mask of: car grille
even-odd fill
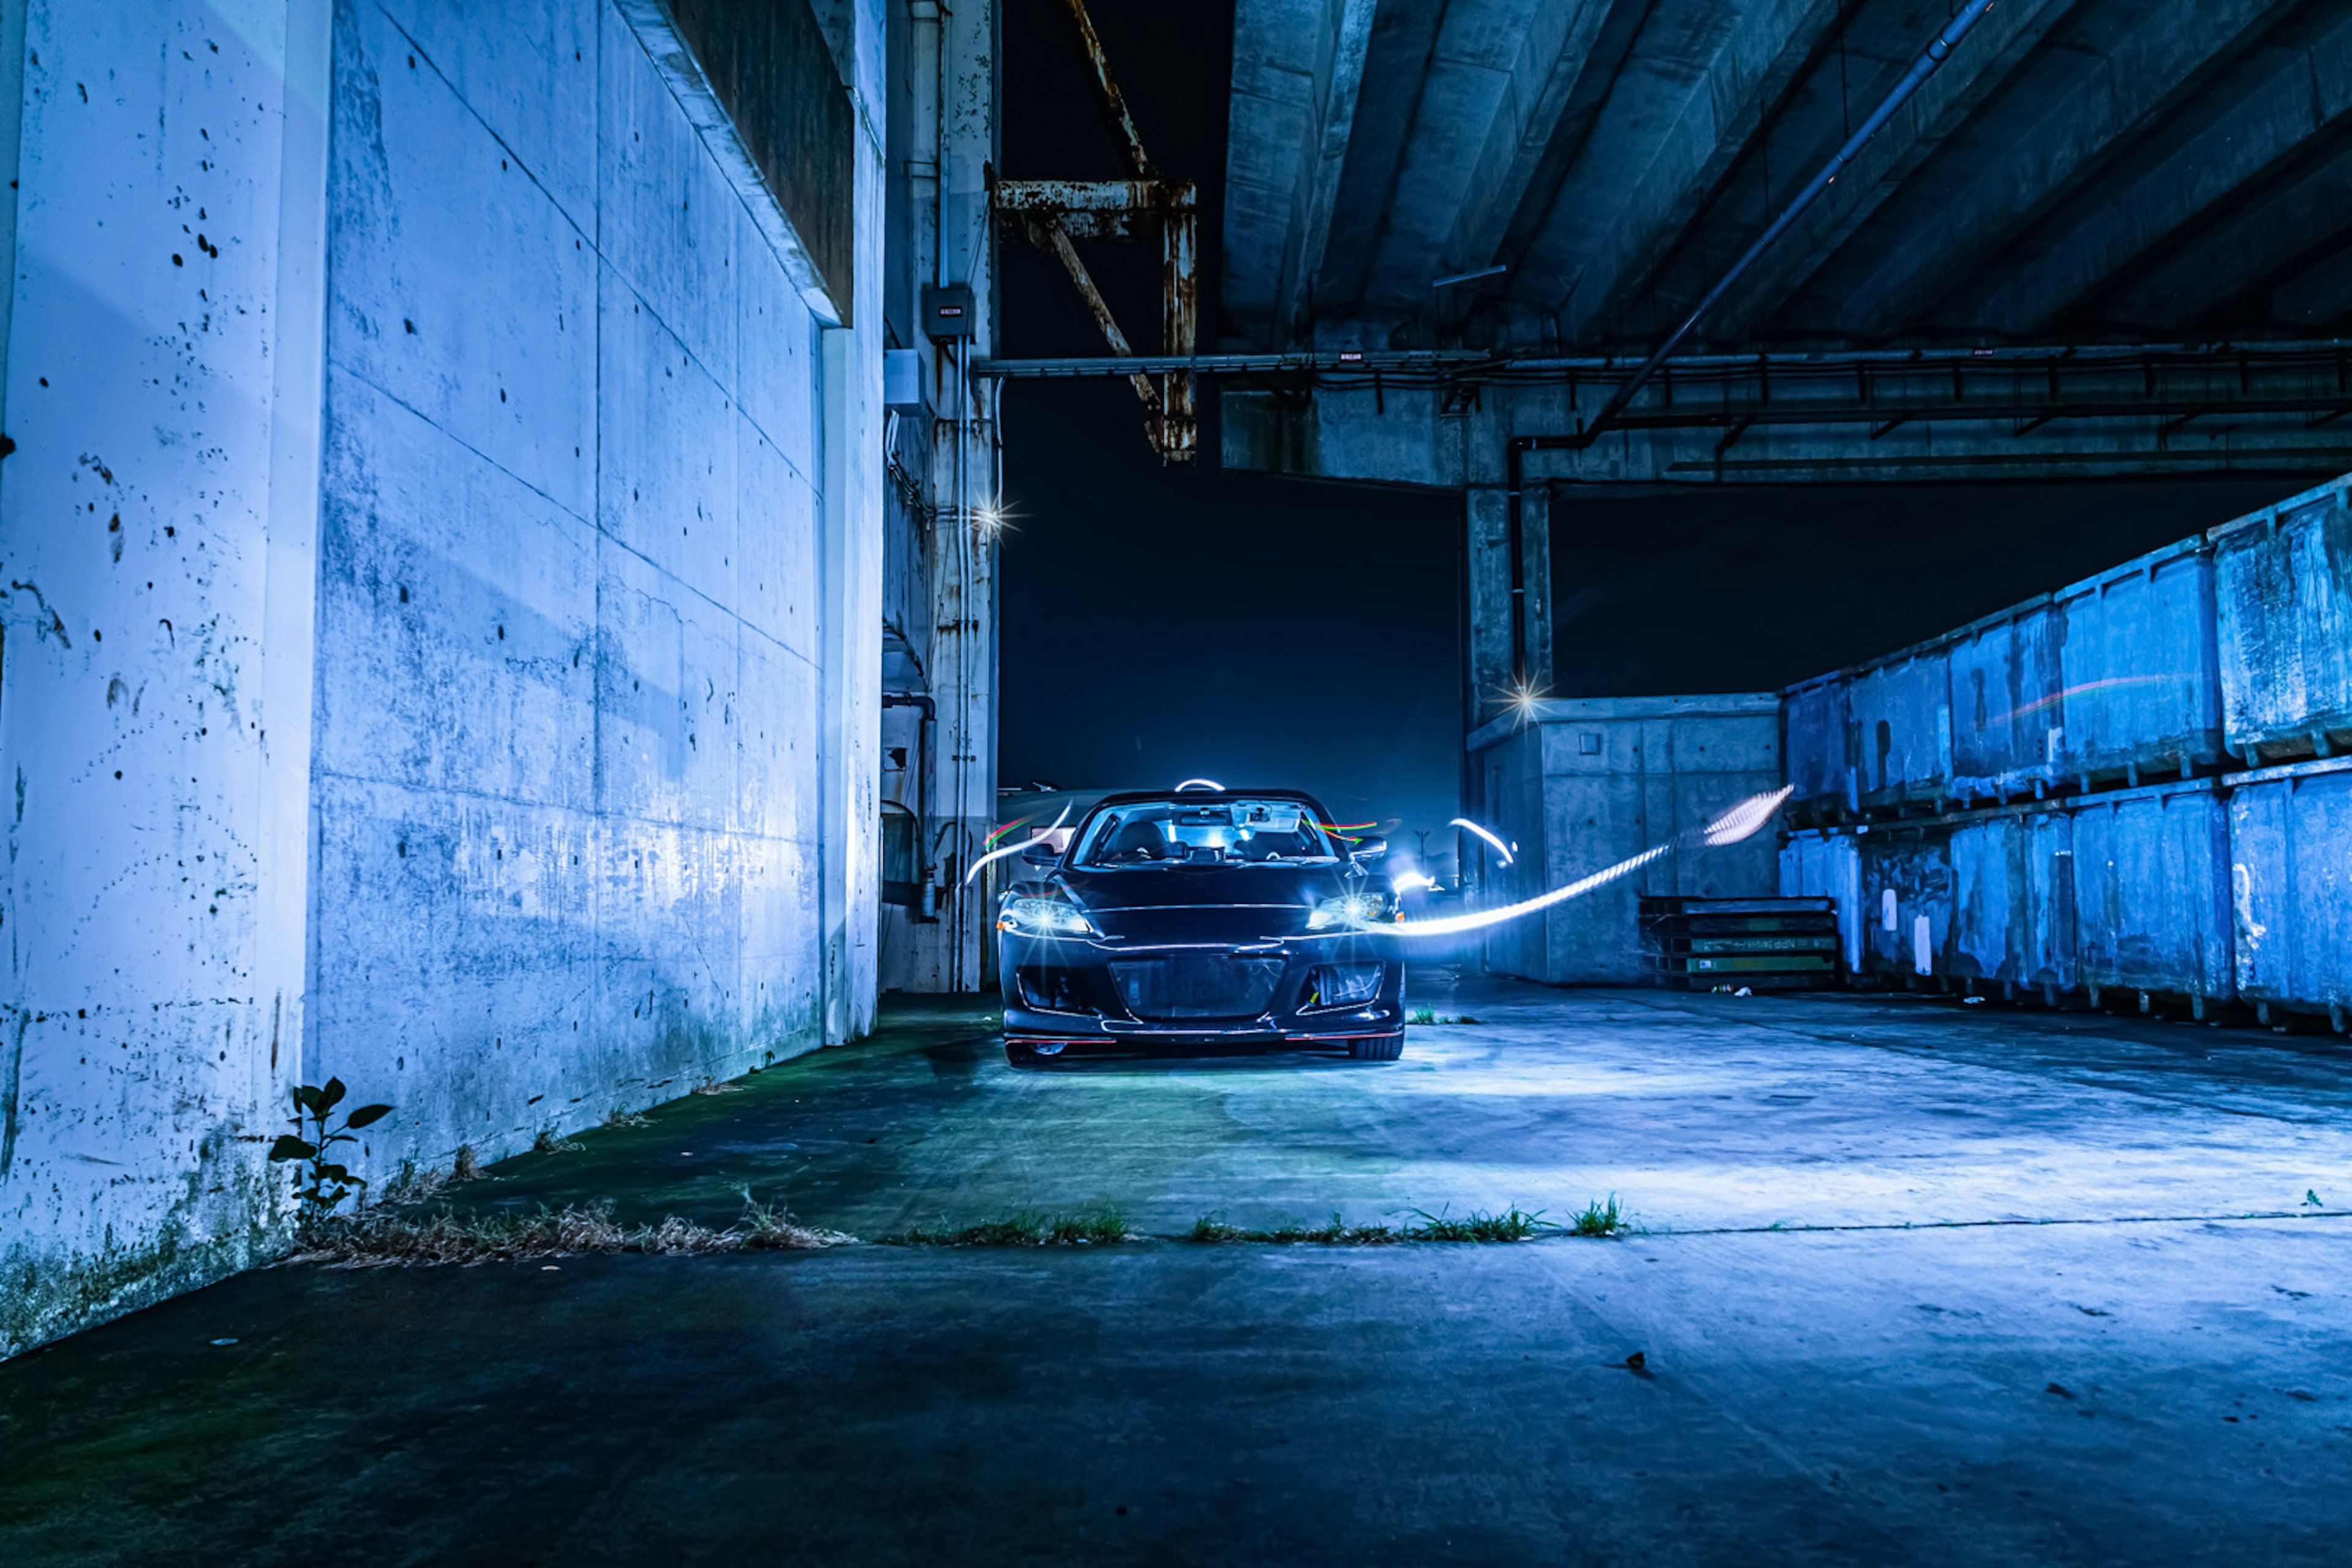
[[[1123,1001],[1133,1016],[1147,1020],[1250,1018],[1266,1011],[1285,967],[1281,960],[1242,958],[1227,953],[1202,953],[1115,962],[1109,965]]]

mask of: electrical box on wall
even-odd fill
[[[929,406],[925,392],[925,352],[919,349],[890,349],[884,352],[884,404],[890,412],[911,415],[922,413]]]
[[[922,311],[926,332],[933,341],[969,340],[974,335],[974,303],[972,291],[969,284],[951,284],[925,288],[922,292]]]

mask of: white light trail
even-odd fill
[[[1485,827],[1466,819],[1458,817],[1452,820],[1448,825],[1465,828],[1485,840],[1502,855],[1504,866],[1507,867],[1514,863],[1514,853],[1512,848],[1495,834]]]
[[[1423,889],[1434,889],[1438,885],[1435,879],[1419,871],[1405,871],[1395,876],[1392,879],[1392,887],[1398,894]]]
[[[1176,791],[1181,792],[1196,788],[1202,788],[1223,793],[1226,787],[1215,781],[1204,778],[1192,778],[1181,782],[1175,786]]]
[[[967,871],[963,882],[968,885],[983,867],[996,859],[1014,854],[1051,838],[1067,817],[1074,803],[1066,803],[1061,813],[1051,826],[1038,832],[1027,840],[1000,847],[976,859]]]
[[[1354,921],[1358,930],[1409,936],[1437,936],[1455,934],[1496,925],[1583,896],[1634,872],[1694,841],[1711,847],[1728,846],[1751,837],[1774,816],[1793,790],[1787,788],[1744,800],[1709,822],[1696,834],[1647,849],[1636,856],[1558,889],[1503,908],[1430,920],[1389,922]],[[1485,834],[1466,822],[1462,825]]]

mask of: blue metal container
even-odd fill
[[[1783,749],[1788,782],[1793,788],[1790,807],[1801,817],[1814,819],[1857,808],[1859,802],[1852,753],[1852,725],[1845,673],[1834,672],[1791,686],[1783,693]]]
[[[2213,780],[2175,782],[2084,798],[2073,805],[2078,954],[2081,979],[2095,995],[2102,987],[2190,997],[2200,1017],[2208,1002],[2228,999],[2234,992],[2229,897],[2228,816]]]
[[[2053,597],[2065,626],[2060,655],[2061,700],[2054,718],[2061,774],[2087,784],[2123,781],[2133,786],[2165,771],[2186,776],[2218,766],[2222,757],[2221,681],[2216,650],[2212,549],[2201,535],[2182,541],[2063,588]]]
[[[1856,836],[1861,883],[1864,966],[1869,972],[1915,986],[1927,978],[1949,979],[1953,879],[1948,856],[1949,832],[1927,826],[1880,826],[1863,829]]]
[[[1952,972],[1972,989],[1996,988],[2011,998],[2021,990],[2039,990],[2051,1004],[2076,984],[2076,922],[2073,819],[2063,809],[2018,807],[1974,818],[1954,827],[1949,852],[1954,885]]]
[[[1842,963],[1850,974],[1864,971],[1863,896],[1857,837],[1851,832],[1807,831],[1789,834],[1780,855],[1780,889],[1782,898],[1825,897],[1834,901],[1838,923]]]
[[[1948,649],[1952,759],[1951,793],[1964,804],[1988,800],[2004,803],[2013,795],[2041,796],[2053,778],[2054,749],[2050,732],[2059,724],[2061,646],[2065,637],[2064,623],[2046,594],[1984,618],[1951,635]]]
[[[2352,1004],[2352,757],[2267,769],[2230,778],[2229,820],[2236,984],[2241,994],[2264,1007],[2327,1014],[2338,1032],[2346,1030]]]
[[[2352,475],[2212,531],[2220,666],[2228,749],[2255,764],[2309,755],[2324,757],[2352,748]]]
[[[1884,808],[1916,803],[1939,803],[1951,795],[1951,743],[1948,645],[1941,640],[1907,648],[1854,671],[1850,698],[1860,805],[1868,808]]]

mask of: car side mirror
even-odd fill
[[[1349,852],[1349,858],[1357,863],[1381,858],[1387,853],[1388,842],[1384,837],[1370,837],[1360,840]]]
[[[1029,865],[1044,868],[1055,865],[1062,858],[1062,851],[1049,837],[1030,843],[1023,849],[1020,858]]]

